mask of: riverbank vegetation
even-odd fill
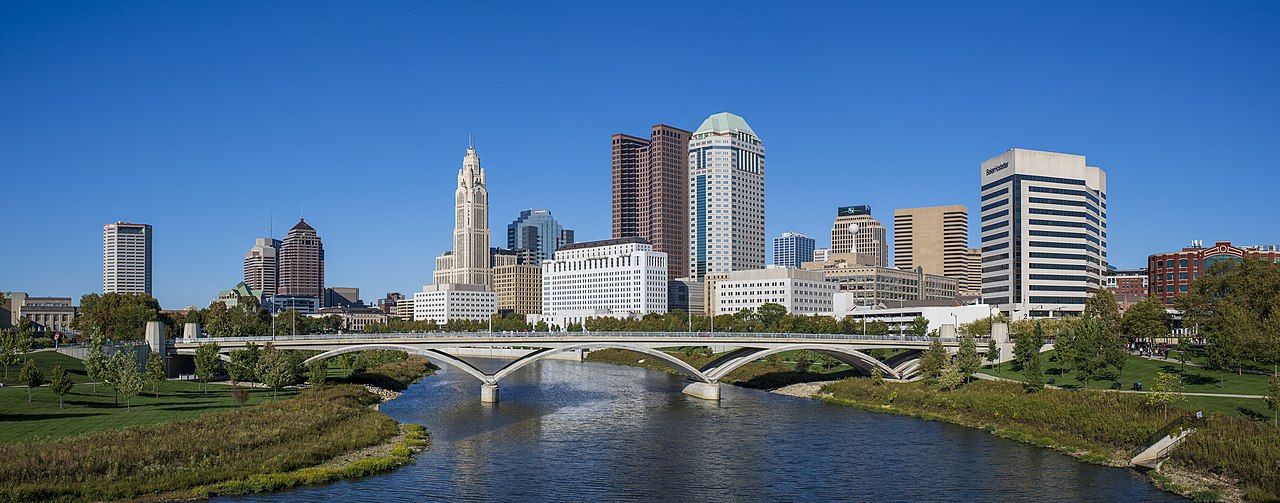
[[[379,398],[357,386],[339,385],[303,392],[294,398],[206,416],[196,419],[105,431],[53,441],[15,443],[0,447],[0,501],[76,500],[111,500],[159,494],[181,497],[200,487],[232,480],[248,480],[252,475],[283,473],[320,464],[339,455],[386,441],[399,431],[396,421],[370,408]]]
[[[876,384],[870,379],[854,378],[828,384],[822,388],[823,400],[878,412],[893,413],[949,422],[986,430],[1003,437],[1057,450],[1096,463],[1125,467],[1132,451],[1169,421],[1141,395],[1103,392],[1046,389],[1037,393],[1026,393],[1020,383],[977,381],[946,392],[926,382]],[[1175,470],[1180,468],[1203,474],[1208,473],[1237,482],[1250,500],[1273,501],[1280,492],[1280,431],[1261,422],[1237,417],[1212,416],[1207,426],[1188,437],[1186,442],[1174,450],[1167,466]],[[1214,488],[1180,488],[1188,496],[1213,494]]]

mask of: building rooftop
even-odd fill
[[[650,244],[647,240],[637,237],[627,237],[625,238],[619,238],[604,240],[591,241],[575,243],[558,248],[557,251],[561,251],[596,247],[625,244]]]
[[[290,229],[291,231],[295,230],[312,231],[316,230],[308,224],[306,224],[304,219],[300,217],[300,221],[294,226]]]
[[[709,116],[694,133],[711,132],[718,132],[734,130],[741,130],[758,137],[756,134],[742,117],[728,112],[721,112]]]

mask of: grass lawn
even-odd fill
[[[232,399],[229,386],[210,385],[207,395],[201,392],[201,383],[188,381],[168,381],[159,387],[159,398],[152,394],[150,385],[132,401],[132,411],[127,409],[123,400],[116,407],[113,391],[100,385],[95,395],[89,384],[78,384],[64,398],[65,409],[59,409],[58,398],[46,386],[33,391],[34,402],[27,402],[27,388],[0,388],[0,443],[55,439],[84,433],[198,417],[210,413],[234,409],[238,407]],[[271,400],[271,390],[251,389],[247,406]],[[284,399],[293,395],[296,391],[280,391],[279,398]]]
[[[46,381],[52,376],[52,369],[56,364],[64,367],[73,381],[79,383],[89,381],[81,360],[52,351],[41,351],[25,354],[20,357],[20,361],[9,369],[7,379],[4,373],[0,370],[0,383],[11,386],[20,385],[19,374],[21,368],[27,359],[34,360]]]
[[[1155,383],[1155,374],[1159,371],[1181,375],[1185,392],[1219,393],[1261,395],[1266,393],[1269,376],[1252,374],[1238,375],[1232,372],[1213,371],[1188,365],[1184,368],[1178,363],[1157,361],[1129,355],[1121,377],[1124,389],[1131,389],[1134,382],[1142,382],[1146,391]],[[1062,367],[1054,358],[1054,351],[1042,353],[1046,364],[1045,379],[1053,378],[1057,386],[1072,388],[1078,388],[1083,385],[1076,377],[1074,371],[1064,376]],[[1015,380],[1024,380],[1024,376],[1019,372],[1012,371],[1013,362],[1006,362],[997,369],[985,368],[984,373]],[[1106,389],[1111,387],[1113,380],[1090,381],[1088,388],[1093,389]]]

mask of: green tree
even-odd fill
[[[1081,317],[1100,320],[1107,333],[1113,337],[1120,335],[1122,322],[1118,304],[1114,296],[1109,290],[1100,289],[1087,300]]]
[[[926,336],[929,331],[929,320],[922,316],[916,316],[913,320],[910,330],[910,335],[921,337]]]
[[[1125,313],[1122,319],[1121,326],[1123,333],[1141,340],[1152,341],[1157,338],[1168,336],[1171,323],[1170,317],[1163,303],[1159,297],[1150,297],[1131,306]]]
[[[259,347],[255,344],[251,342],[246,344],[244,349],[232,350],[229,354],[229,361],[227,362],[226,369],[229,377],[233,383],[238,383],[244,381],[252,381],[257,379],[256,370],[257,364],[261,354]]]
[[[1175,374],[1163,372],[1157,372],[1155,376],[1155,382],[1152,390],[1145,395],[1145,401],[1147,405],[1158,407],[1162,412],[1163,417],[1167,418],[1169,405],[1174,402],[1185,400],[1185,396],[1181,393],[1181,389],[1179,377]]]
[[[1078,345],[1075,337],[1076,332],[1073,327],[1080,320],[1076,319],[1069,322],[1060,324],[1057,328],[1054,340],[1054,358],[1059,364],[1062,375],[1067,375],[1074,367],[1077,356]],[[1093,318],[1101,320],[1102,318]]]
[[[295,378],[294,371],[294,365],[284,352],[268,344],[263,351],[256,370],[257,375],[266,386],[273,390],[273,398],[277,397],[279,390],[293,382]]]
[[[18,350],[18,343],[16,334],[11,330],[0,330],[0,364],[3,364],[5,368],[5,379],[9,379],[9,369],[20,361],[20,354]]]
[[[51,372],[50,389],[59,399],[59,408],[63,409],[63,397],[70,392],[74,384],[67,371],[60,365],[55,365]]]
[[[44,383],[44,377],[33,360],[27,359],[20,370],[19,377],[20,381],[26,385],[28,390],[28,401],[32,402],[32,390],[40,386]]]
[[[1075,369],[1077,377],[1087,390],[1089,382],[1110,376],[1109,368],[1115,368],[1118,380],[1126,358],[1121,338],[1108,335],[1102,321],[1097,319],[1081,319],[1071,327],[1075,350]]]
[[[534,327],[534,332],[549,332],[550,328],[545,320],[539,320]]]
[[[323,360],[315,360],[308,365],[308,377],[309,381],[313,387],[321,387],[325,385],[327,379],[328,369],[327,361]]]
[[[794,366],[796,372],[809,372],[810,368],[814,362],[809,351],[801,351],[797,351],[794,356],[795,359]]]
[[[1014,334],[1014,356],[1018,365],[1024,367],[1029,360],[1034,356],[1040,354],[1040,351],[1044,344],[1044,336],[1043,325],[1038,319],[1031,326],[1030,330],[1021,330]]]
[[[944,366],[937,381],[938,388],[944,391],[954,390],[966,382],[966,378],[959,366],[959,362],[953,362]]]
[[[998,362],[1001,350],[997,344],[995,338],[989,336],[988,341],[986,359],[989,363],[998,368]]]
[[[976,341],[972,335],[965,335],[961,338],[956,358],[955,370],[959,372],[965,383],[969,382],[971,376],[981,368],[981,359],[977,350]]]
[[[159,354],[155,352],[151,352],[148,356],[146,362],[145,381],[153,386],[153,392],[158,399],[158,386],[166,381],[167,378],[162,359]]]
[[[948,360],[947,354],[941,342],[940,338],[934,337],[928,349],[921,357],[919,365],[919,371],[929,379],[937,379],[940,375]]]
[[[127,410],[131,411],[131,400],[143,390],[145,385],[145,379],[138,366],[137,355],[131,347],[127,346],[115,353],[112,359],[112,364],[114,368],[115,378],[114,386],[119,394],[126,398]]]
[[[195,358],[195,369],[197,378],[202,382],[202,391],[207,395],[207,383],[215,376],[218,371],[220,362],[218,356],[220,348],[216,343],[206,343],[199,346],[196,351]]]
[[[883,372],[878,365],[872,368],[871,375],[871,381],[874,386],[879,386],[884,384],[884,379]]]
[[[889,325],[884,321],[878,320],[867,323],[866,328],[866,333],[869,335],[890,335],[890,330]]]
[[[756,308],[756,318],[761,325],[763,325],[762,329],[767,331],[772,329],[788,314],[785,306],[775,303],[765,303]]]
[[[96,395],[98,383],[104,380],[109,362],[105,354],[103,347],[103,338],[98,336],[90,337],[89,346],[83,364],[86,370],[87,377],[91,380],[93,387],[93,391]]]
[[[82,297],[79,316],[73,321],[72,326],[84,333],[90,333],[112,340],[134,340],[143,339],[146,322],[159,320],[160,307],[157,301],[147,294],[108,293],[106,294],[87,294]]]
[[[1043,369],[1042,356],[1040,352],[1033,352],[1025,361],[1023,365],[1023,373],[1025,377],[1024,389],[1029,392],[1033,393],[1041,391],[1044,387],[1045,381]]]

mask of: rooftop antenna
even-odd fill
[[[470,150],[474,150],[475,148],[474,140],[474,136],[471,132],[468,135],[468,149]]]

